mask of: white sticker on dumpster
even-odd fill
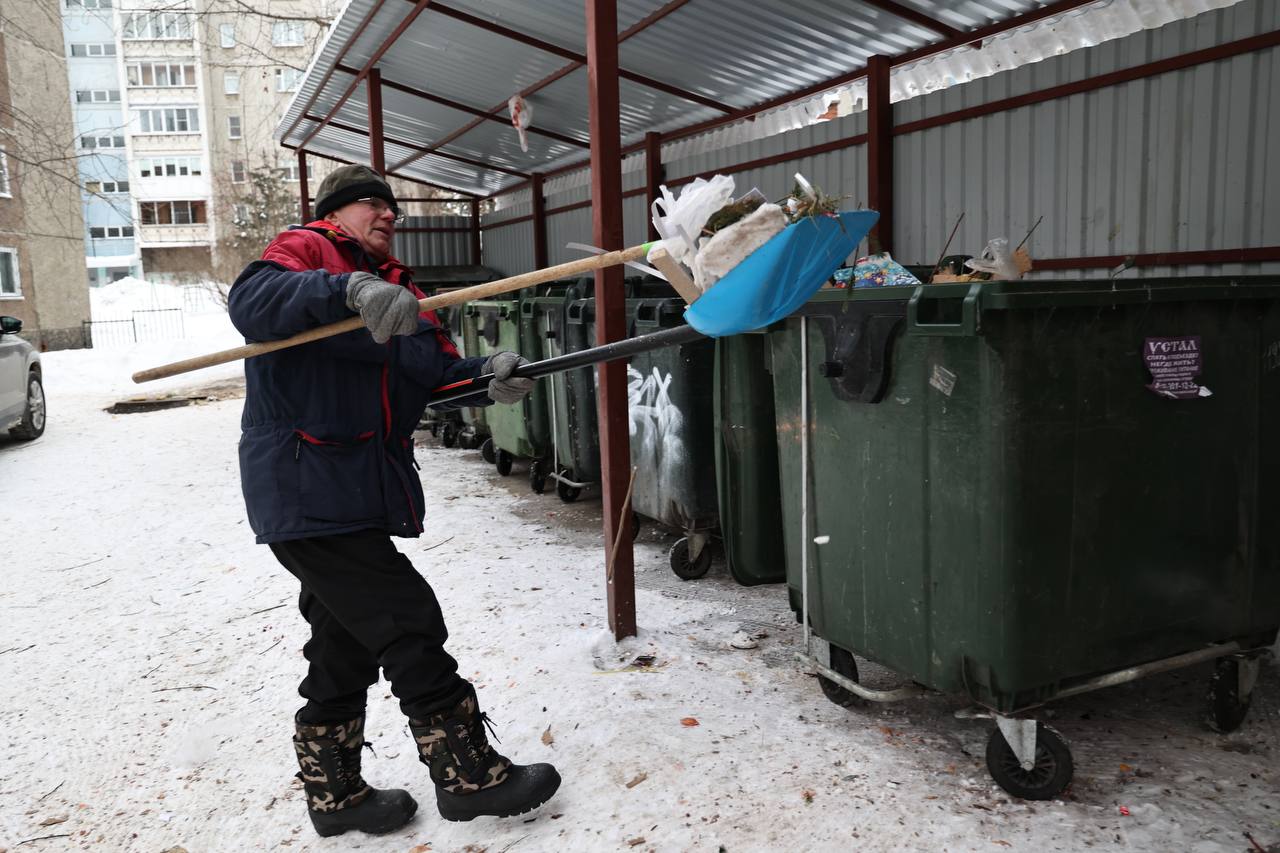
[[[940,365],[933,365],[931,377],[929,383],[932,387],[949,397],[953,394],[957,378],[956,374]]]
[[[1200,336],[1147,338],[1144,343],[1144,360],[1153,380],[1146,388],[1160,396],[1172,399],[1190,399],[1211,396],[1211,391],[1196,381],[1203,369],[1203,356]]]

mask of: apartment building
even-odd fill
[[[24,322],[23,336],[41,349],[59,349],[83,346],[81,322],[89,318],[89,295],[84,273],[84,231],[75,164],[74,131],[71,110],[58,82],[68,78],[62,47],[62,34],[56,14],[36,3],[0,3],[0,315],[14,316]]]

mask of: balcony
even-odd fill
[[[185,154],[202,155],[203,140],[201,132],[188,132],[186,133],[132,134],[131,142],[135,156],[150,154]]]
[[[212,233],[208,223],[185,225],[142,225],[137,228],[138,244],[140,248],[148,248],[210,245],[212,241]]]

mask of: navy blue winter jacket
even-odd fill
[[[421,315],[417,332],[377,345],[365,328],[246,360],[247,390],[239,449],[242,485],[250,523],[259,544],[374,528],[397,536],[416,537],[423,531],[424,503],[411,437],[433,388],[480,374],[484,358],[463,359],[431,313]],[[345,303],[348,274],[362,268],[407,287],[420,297],[404,266],[394,260],[377,267],[357,242],[328,223],[319,222],[280,234],[257,261],[246,267],[228,295],[231,321],[249,342],[271,341],[353,316]],[[488,405],[487,394],[462,401],[466,405]]]

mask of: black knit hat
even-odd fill
[[[345,165],[333,171],[322,180],[316,196],[315,213],[317,219],[323,219],[327,214],[361,198],[380,198],[387,202],[393,211],[398,213],[398,208],[394,194],[384,179],[371,169],[362,165]]]

